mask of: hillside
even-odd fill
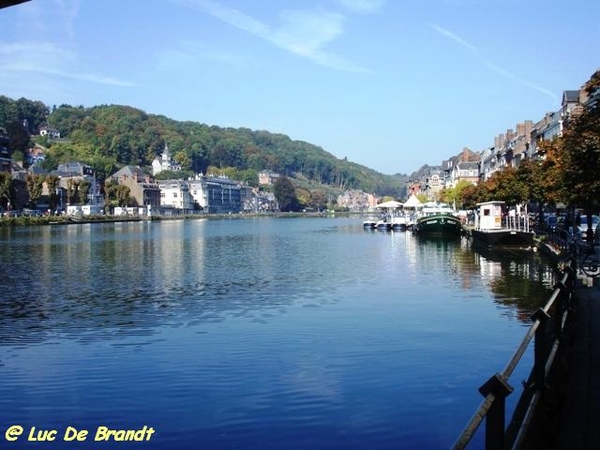
[[[43,103],[22,99],[14,101],[0,96],[0,126],[15,130],[15,123],[26,124],[30,133],[37,134],[41,126],[47,126],[60,132],[61,140],[35,139],[47,149],[45,166],[52,167],[59,163],[75,159],[89,164],[95,168],[102,179],[126,164],[138,165],[148,170],[152,161],[168,145],[171,154],[186,169],[193,173],[205,173],[209,166],[220,168],[233,167],[240,171],[257,171],[268,170],[307,181],[312,185],[338,190],[357,189],[382,195],[389,195],[400,198],[404,195],[406,175],[384,175],[359,164],[337,158],[320,147],[303,141],[292,140],[286,135],[244,128],[225,128],[189,121],[176,121],[160,115],[148,114],[141,110],[129,106],[105,105],[90,107],[62,105],[48,112],[45,122],[40,118],[40,109]]]

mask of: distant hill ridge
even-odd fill
[[[205,173],[209,166],[221,168],[232,167],[239,170],[270,171],[305,180],[316,185],[323,185],[338,190],[357,189],[382,196],[389,195],[401,199],[405,194],[406,175],[385,175],[369,168],[334,156],[320,147],[303,141],[291,140],[287,135],[243,128],[224,128],[191,121],[177,121],[161,115],[149,114],[134,107],[119,105],[103,105],[90,107],[63,105],[49,109],[42,102],[20,99],[16,101],[0,95],[0,124],[9,130],[17,124],[24,124],[31,134],[38,134],[42,126],[58,130],[62,139],[54,141],[47,138],[35,140],[48,148],[48,165],[60,163],[76,159],[95,167],[100,173],[108,175],[124,165],[136,165],[149,169],[152,161],[168,145],[170,153],[183,168],[195,173]]]

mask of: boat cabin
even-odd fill
[[[504,201],[489,201],[477,204],[479,208],[478,223],[478,229],[498,229],[502,228],[502,220]]]

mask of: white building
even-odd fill
[[[154,176],[163,171],[177,171],[181,170],[181,166],[174,161],[171,157],[169,151],[168,145],[166,143],[165,147],[161,156],[154,159],[152,163],[152,170]]]
[[[160,200],[161,207],[170,207],[182,210],[193,210],[194,206],[194,200],[190,193],[188,182],[184,180],[162,180],[157,182],[161,191],[161,202]]]

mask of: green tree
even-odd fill
[[[190,169],[192,165],[192,161],[190,157],[188,156],[186,152],[183,151],[179,151],[174,154],[173,159],[180,165],[183,170],[190,170]]]
[[[116,193],[116,197],[117,205],[122,207],[129,206],[131,199],[130,193],[130,188],[124,185],[117,185],[115,195]]]
[[[259,186],[259,180],[258,173],[256,170],[252,169],[248,169],[240,171],[239,176],[239,181],[241,181],[248,185],[248,186],[257,187]]]
[[[9,137],[9,148],[13,151],[21,151],[24,155],[31,146],[31,140],[30,135],[26,128],[23,126],[22,122],[14,121],[7,124],[5,128]]]
[[[67,180],[67,193],[66,191],[67,199],[67,205],[73,205],[78,204],[79,191],[79,187],[80,181],[72,178]]]
[[[328,199],[325,191],[321,190],[314,190],[311,194],[311,199],[310,206],[318,210],[319,211],[327,208]]]
[[[88,204],[89,200],[89,198],[88,198],[91,188],[91,183],[88,179],[84,179],[80,181],[79,186],[77,200],[78,204],[83,205]]]
[[[35,208],[42,194],[43,189],[43,185],[45,178],[45,176],[30,174],[26,175],[26,185],[29,197],[29,201],[30,207]]]
[[[300,210],[300,203],[296,195],[295,189],[290,179],[284,176],[280,176],[274,183],[274,194],[279,204],[280,210],[286,212],[290,211],[292,212]]]
[[[47,175],[44,180],[45,184],[46,183],[49,194],[49,206],[52,211],[56,210],[58,205],[59,194],[58,193],[60,178],[55,175]]]
[[[502,200],[511,205],[521,204],[529,200],[527,187],[517,175],[517,169],[513,167],[507,167],[502,170],[496,172],[486,181],[485,186],[488,192],[488,200]]]
[[[12,190],[12,175],[8,172],[0,172],[0,205],[3,209],[7,210],[9,204],[13,205],[11,192]]]
[[[443,201],[451,205],[456,205],[457,208],[463,208],[464,201],[463,196],[464,191],[468,188],[474,184],[469,181],[465,180],[459,180],[456,185],[452,188],[446,189],[442,192],[442,201]]]

